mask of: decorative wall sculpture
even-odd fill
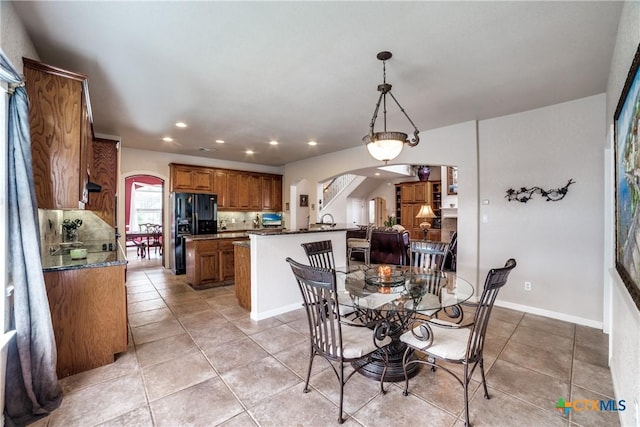
[[[525,203],[531,199],[537,193],[547,201],[558,201],[563,199],[567,193],[569,186],[576,182],[572,179],[569,179],[568,183],[563,187],[554,189],[546,190],[536,186],[536,187],[527,188],[523,187],[518,190],[515,190],[511,188],[506,191],[507,195],[505,197],[510,201],[517,201]]]

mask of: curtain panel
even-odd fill
[[[8,425],[25,425],[49,413],[60,405],[62,398],[62,390],[56,374],[57,353],[40,257],[38,216],[33,177],[27,94],[21,76],[14,68],[4,53],[0,49],[0,78],[9,84],[10,90],[8,121],[8,175],[7,179],[8,193],[8,225],[7,230],[9,255],[9,284],[14,287],[14,302],[11,323],[16,332],[15,338],[9,345],[5,386],[5,420]]]

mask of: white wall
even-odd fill
[[[639,402],[640,394],[640,314],[619,276],[613,267],[613,244],[605,246],[604,260],[605,268],[609,274],[605,274],[605,292],[609,291],[611,305],[607,311],[611,314],[610,353],[610,365],[616,397],[627,400],[627,410],[619,413],[622,426],[640,425]],[[613,116],[636,50],[640,42],[640,1],[624,3],[619,25],[616,44],[613,54],[607,89],[607,101],[606,122],[608,129],[613,122]],[[609,209],[607,217],[609,222],[604,225],[606,242],[614,242],[612,234],[614,218],[613,213],[613,206],[609,205],[604,207]],[[610,157],[609,164],[613,165],[613,150],[608,139],[609,144],[607,153]],[[608,194],[605,200],[612,200],[612,195]]]
[[[500,301],[521,310],[532,311],[601,328],[602,316],[602,279],[603,234],[602,223],[603,189],[601,184],[603,173],[603,142],[605,138],[605,94],[586,98],[539,109],[479,122],[480,200],[490,202],[480,206],[480,261],[482,265],[499,265],[512,256],[518,261],[518,265],[511,275],[509,284],[499,294]],[[505,196],[507,188],[516,188],[538,186],[546,190],[565,186],[571,177],[576,183],[570,186],[567,196],[561,201],[547,202],[538,195],[526,203],[506,201]],[[524,291],[524,281],[532,282],[532,291]]]

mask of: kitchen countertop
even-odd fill
[[[234,245],[236,246],[249,248],[250,246],[250,240],[244,240],[240,241],[234,241],[233,244]]]
[[[199,235],[194,235],[184,236],[185,241],[210,240],[215,239],[247,239],[247,232],[238,232],[232,233],[228,232],[226,233],[209,234]]]
[[[91,268],[96,268],[119,265],[126,265],[127,261],[126,254],[118,243],[112,251],[102,250],[102,245],[87,244],[82,246],[88,249],[87,258],[83,259],[71,259],[71,254],[55,255],[50,255],[47,248],[43,247],[41,255],[42,268],[43,272],[53,272],[78,269]]]
[[[345,231],[355,229],[354,227],[341,227],[339,226],[334,228],[326,227],[328,228],[313,228],[309,229],[289,230],[285,229],[277,230],[260,229],[258,230],[248,230],[246,234],[253,235],[265,236],[284,235],[300,234],[311,233],[321,233],[326,232]]]

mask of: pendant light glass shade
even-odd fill
[[[367,145],[367,148],[371,156],[377,160],[386,162],[395,158],[400,154],[407,137],[407,134],[396,132],[379,132],[374,134],[373,140],[368,136],[365,137]]]

